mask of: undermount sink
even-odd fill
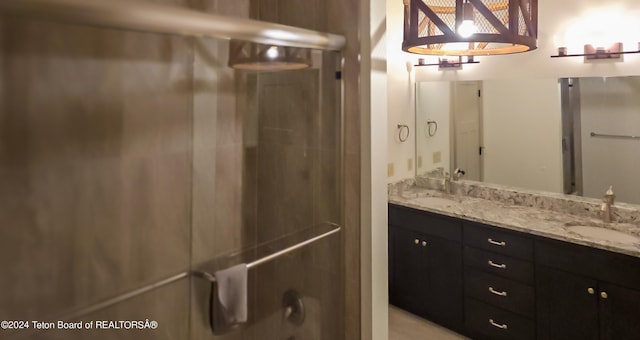
[[[566,227],[568,230],[577,234],[587,237],[602,240],[614,242],[624,244],[636,244],[640,243],[640,238],[625,233],[610,229],[600,227],[583,225],[575,225]]]

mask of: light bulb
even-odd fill
[[[269,48],[268,49],[266,52],[266,56],[271,59],[276,59],[279,55],[278,48],[275,46],[273,46]]]
[[[469,37],[475,33],[476,33],[476,27],[473,20],[464,20],[460,26],[458,28],[458,34],[461,36],[465,38]]]

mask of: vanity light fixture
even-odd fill
[[[419,58],[418,64],[413,66],[438,66],[440,70],[447,69],[461,69],[463,64],[477,64],[480,62],[475,60],[473,56],[467,56],[464,62],[462,56],[452,57],[443,56],[443,57],[438,58],[438,63],[434,63],[426,64],[423,58]]]
[[[615,43],[607,48],[601,46],[595,47],[589,44],[584,45],[584,53],[576,54],[567,54],[567,47],[562,47],[558,48],[558,55],[552,55],[551,58],[570,57],[584,57],[585,61],[590,60],[622,60],[622,56],[625,54],[633,54],[640,53],[640,42],[638,45],[638,49],[634,51],[623,51],[623,47],[622,43]]]
[[[403,0],[404,6],[404,36],[402,49],[407,52],[419,54],[432,55],[476,56],[505,54],[529,51],[537,48],[538,20],[538,0]]]
[[[255,71],[273,71],[292,70],[308,68],[312,65],[311,50],[303,48],[275,46],[235,40],[231,40],[229,46],[229,60],[228,65],[235,69]]]

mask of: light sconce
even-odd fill
[[[529,51],[537,48],[538,20],[538,0],[494,0],[490,1],[476,0],[404,0],[404,36],[402,49],[407,52],[419,54],[436,55],[476,56],[505,54]]]
[[[308,68],[312,66],[311,50],[302,48],[267,45],[235,40],[231,40],[229,47],[229,60],[228,65],[235,69],[255,71],[273,71],[292,70]]]
[[[446,56],[438,58],[438,63],[428,63],[430,64],[425,63],[425,59],[421,58],[418,59],[418,64],[413,66],[438,66],[440,70],[455,69],[461,69],[463,64],[477,64],[480,62],[475,60],[473,56],[467,56],[465,61],[463,61],[463,57],[459,56],[451,58]]]
[[[552,55],[551,58],[572,57],[584,57],[585,61],[590,60],[622,60],[623,54],[631,54],[640,53],[640,42],[638,45],[638,49],[633,51],[623,51],[623,47],[622,43],[615,43],[608,48],[599,46],[595,47],[589,44],[584,45],[584,53],[576,54],[567,54],[567,47],[562,47],[558,48],[558,55]]]
[[[595,47],[589,44],[584,46],[584,52],[586,60],[600,59],[621,59],[623,55],[619,52],[622,52],[622,43],[614,43],[610,48],[600,47]]]

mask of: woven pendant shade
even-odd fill
[[[537,48],[538,21],[537,0],[404,0],[404,31],[403,50],[411,53],[431,55],[443,55],[474,56],[508,54],[529,51]]]

